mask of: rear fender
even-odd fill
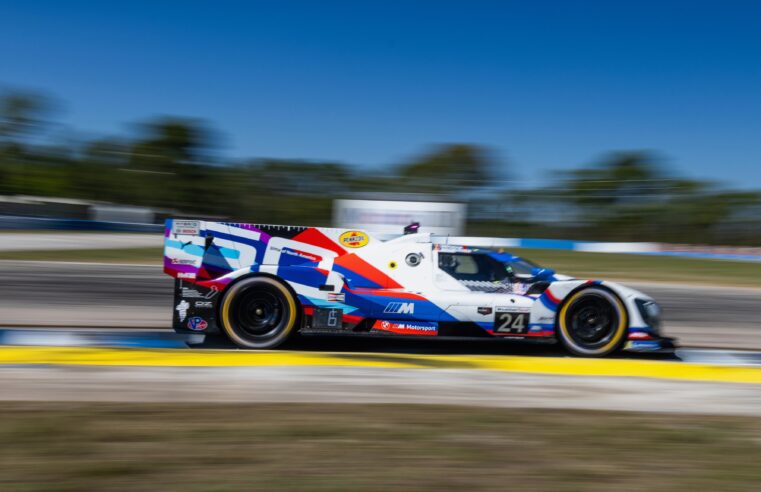
[[[229,240],[230,227],[220,223],[194,220],[167,219],[165,224],[164,239],[164,272],[176,279],[192,282],[205,281],[225,276],[241,268],[241,252],[238,243]]]

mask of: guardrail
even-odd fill
[[[12,216],[0,216],[0,230],[60,230],[83,231],[139,232],[150,233],[158,233],[162,232],[164,228],[164,224],[154,224],[119,222],[97,221],[90,220],[47,218]]]

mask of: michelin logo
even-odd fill
[[[414,314],[414,303],[410,302],[409,303],[395,302],[391,302],[386,306],[384,310],[384,314]]]
[[[175,309],[177,310],[179,317],[179,321],[183,323],[187,315],[188,309],[190,308],[190,304],[185,300],[183,299],[176,307]]]

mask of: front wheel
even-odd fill
[[[558,334],[563,345],[573,354],[583,356],[603,356],[611,354],[620,348],[626,337],[628,321],[626,309],[620,299],[614,294],[606,289],[598,287],[591,287],[575,292],[565,301],[558,316]]]
[[[298,308],[293,293],[281,282],[269,277],[251,277],[240,281],[232,286],[224,295],[221,302],[220,314],[221,324],[225,332],[234,343],[242,348],[265,349],[277,347],[287,340],[294,330],[298,317]]]

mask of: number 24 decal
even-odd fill
[[[495,327],[494,331],[500,333],[525,333],[527,326],[527,319],[530,313],[524,312],[519,313],[513,312],[497,312],[495,315]]]

